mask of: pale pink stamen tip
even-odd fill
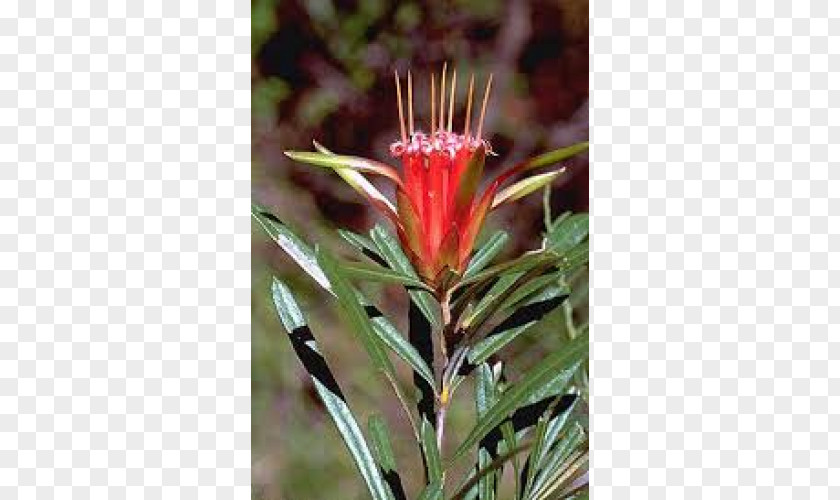
[[[415,154],[420,153],[427,157],[435,152],[446,153],[453,158],[462,148],[468,148],[472,151],[483,145],[489,154],[492,152],[488,141],[472,136],[467,136],[449,132],[445,130],[439,130],[432,134],[428,135],[422,132],[416,132],[409,137],[407,143],[399,142],[393,143],[390,147],[390,154],[395,157],[400,157],[405,154]]]

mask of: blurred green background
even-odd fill
[[[415,99],[417,122],[428,123],[428,77],[446,61],[459,69],[459,105],[463,104],[468,73],[475,72],[481,90],[488,73],[494,73],[494,84],[485,124],[485,132],[498,156],[487,160],[488,177],[521,158],[588,139],[588,0],[518,1],[470,0],[431,2],[252,0],[252,196],[312,242],[326,246],[342,257],[355,255],[333,231],[338,227],[363,232],[380,220],[339,177],[324,170],[293,163],[281,153],[287,149],[310,150],[313,138],[338,153],[364,156],[392,163],[386,147],[400,136],[392,72],[411,70],[417,80]],[[409,428],[401,421],[397,401],[366,366],[366,357],[337,318],[332,302],[254,225],[252,243],[252,402],[252,497],[271,500],[362,499],[367,495],[339,437],[322,411],[314,390],[298,363],[274,311],[268,293],[271,274],[281,276],[295,289],[350,403],[362,424],[373,410],[382,411],[391,427],[398,461],[409,493],[416,492],[423,475],[420,460],[410,436]],[[543,221],[541,196],[534,195],[513,206],[494,213],[487,227],[507,230],[513,238],[507,256],[538,246]],[[588,210],[588,163],[584,155],[569,163],[567,173],[553,185],[552,212]],[[514,363],[528,363],[562,336],[565,324],[560,309],[502,353]],[[370,290],[397,327],[405,327],[406,300],[397,289]],[[471,387],[463,386],[451,415],[449,435],[462,436],[472,419]],[[586,315],[585,283],[576,303],[580,315]],[[410,384],[410,373],[405,370],[404,383]]]

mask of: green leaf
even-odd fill
[[[348,278],[353,279],[390,284],[399,284],[407,287],[431,291],[429,287],[418,279],[390,269],[358,262],[345,264],[343,270],[345,274]]]
[[[323,356],[305,321],[305,319],[290,290],[284,283],[275,278],[272,287],[274,303],[283,325],[289,334],[297,355],[309,373],[316,390],[348,449],[374,500],[389,500],[388,491],[362,433]]]
[[[512,422],[509,421],[502,424],[501,429],[505,446],[505,452],[518,449],[518,436]],[[519,476],[520,466],[519,457],[518,454],[513,456],[513,472],[515,483],[514,491],[518,491],[519,487],[520,475]]]
[[[346,157],[337,155],[327,149],[316,141],[312,141],[318,152],[286,152],[285,154],[291,158],[301,161],[331,168],[349,185],[366,199],[377,209],[393,222],[399,224],[397,212],[392,202],[379,191],[360,171],[366,171],[370,173],[377,173],[393,179],[398,185],[402,184],[399,176],[393,168],[387,165],[360,158]]]
[[[465,279],[473,276],[484,268],[499,254],[510,239],[507,233],[503,231],[497,231],[476,251],[469,263],[463,276]]]
[[[568,285],[563,282],[564,273],[560,272],[552,272],[552,273],[541,275],[527,281],[513,291],[499,307],[501,311],[511,310],[510,312],[519,308],[524,304],[532,302],[535,300],[543,300],[560,296],[568,296],[571,292]]]
[[[317,262],[315,254],[309,246],[281,221],[277,217],[257,206],[252,204],[252,216],[263,228],[270,237],[309,275],[323,288],[331,292],[330,284]]]
[[[546,263],[532,267],[526,271],[513,272],[501,275],[498,280],[481,298],[470,313],[466,315],[463,321],[464,326],[469,328],[472,333],[477,329],[495,313],[508,310],[527,298],[557,283],[560,277],[560,273],[553,273],[543,276],[539,275],[549,269],[551,265]]]
[[[527,272],[535,267],[542,265],[549,265],[559,262],[562,258],[561,254],[552,250],[548,250],[542,249],[528,252],[515,259],[509,260],[493,266],[476,273],[469,277],[459,282],[458,287],[463,287],[477,283],[486,282],[504,274]]]
[[[572,215],[554,223],[551,229],[545,237],[544,247],[551,248],[559,252],[567,252],[587,238],[589,229],[589,219],[588,214],[583,213]]]
[[[556,388],[559,384],[558,378],[562,375],[568,382],[583,359],[587,358],[588,342],[588,334],[581,334],[561,349],[549,355],[532,368],[516,383],[512,385],[501,395],[499,399],[478,422],[451,458],[450,463],[458,459],[495,427],[507,418],[519,407],[528,402],[532,395],[541,391],[544,385],[551,383]]]
[[[403,337],[401,333],[383,316],[377,316],[371,319],[375,332],[380,340],[391,349],[413,369],[418,374],[427,382],[432,390],[436,391],[435,381],[430,367],[411,343]]]
[[[515,338],[535,324],[536,320],[501,332],[483,339],[470,349],[468,356],[468,361],[472,364],[477,364],[485,361],[509,343]]]
[[[339,268],[337,261],[323,249],[319,249],[317,253],[318,263],[331,284],[334,292],[339,301],[343,315],[351,327],[350,329],[366,350],[374,368],[383,373],[401,402],[408,418],[412,418],[407,397],[399,385],[394,367],[381,347],[380,336],[381,330],[374,329],[374,324],[369,317],[357,292],[351,286]],[[412,426],[416,429],[416,425],[412,419]]]
[[[374,414],[369,417],[368,426],[372,441],[374,454],[380,466],[386,471],[396,470],[397,468],[386,425],[384,421],[380,415]]]
[[[419,279],[416,272],[408,259],[403,252],[399,243],[391,234],[389,231],[380,225],[376,225],[371,232],[371,238],[385,260],[392,269],[405,274],[416,279]],[[416,290],[409,290],[409,295],[411,299],[434,327],[440,329],[440,319],[437,312],[438,306],[435,299],[427,292]]]
[[[332,153],[316,152],[286,151],[285,155],[296,161],[337,170],[347,169],[361,173],[368,173],[380,175],[387,177],[399,184],[402,182],[399,175],[393,167],[379,162],[363,158],[350,156],[338,155]]]
[[[468,356],[468,361],[474,365],[481,363],[507,345],[518,336],[533,326],[562,303],[568,293],[567,288],[556,286],[549,287],[529,297],[523,304],[519,305],[484,338],[471,347]]]
[[[397,467],[386,423],[379,414],[372,414],[368,421],[368,427],[372,442],[373,454],[383,474],[395,500],[405,500],[406,496],[401,477],[397,471]]]
[[[253,216],[291,257],[311,276],[324,288],[334,295],[330,281],[324,273],[313,250],[298,236],[274,216],[256,207],[252,207]],[[434,388],[435,384],[431,370],[411,344],[405,340],[389,320],[381,314],[371,320],[375,333],[379,340],[389,347],[401,358],[405,361]],[[369,304],[366,298],[353,289],[347,284],[347,293],[355,294],[356,300],[364,306]],[[353,266],[345,266],[345,271],[349,268],[351,276],[357,270]],[[394,273],[385,268],[384,273]],[[406,281],[411,279],[406,277]]]
[[[557,436],[566,428],[569,421],[569,417],[573,412],[579,400],[576,399],[568,409],[562,413],[552,418],[550,414],[550,409],[540,417],[535,430],[535,441],[529,456],[527,475],[523,490],[525,493],[530,492],[537,474],[545,468],[546,462],[552,446],[556,444]],[[527,497],[523,493],[522,498]]]
[[[442,483],[443,479],[443,471],[440,452],[436,439],[435,430],[428,420],[423,419],[421,423],[421,446],[425,461],[429,477],[429,482],[434,483],[438,482]]]
[[[342,229],[338,229],[338,234],[355,248],[371,259],[385,266],[386,264],[379,253],[378,249],[371,239],[366,236],[350,231]]]
[[[352,332],[361,343],[367,352],[375,368],[380,371],[385,372],[393,370],[390,362],[377,341],[377,336],[372,324],[362,304],[359,300],[355,291],[341,272],[336,260],[323,249],[319,247],[317,255],[317,261],[330,283]]]
[[[581,142],[570,146],[554,150],[525,161],[521,164],[513,168],[519,171],[524,171],[539,168],[553,164],[571,157],[587,149],[589,145],[588,142]]]
[[[497,193],[494,198],[491,208],[492,210],[503,204],[515,201],[528,195],[548,185],[563,173],[566,169],[561,169],[554,171],[530,176],[523,179]]]
[[[480,324],[492,314],[498,310],[499,303],[503,300],[511,290],[525,274],[520,272],[502,275],[499,279],[481,298],[472,310],[463,318],[463,325],[468,328]]]
[[[476,387],[476,412],[478,419],[482,418],[496,401],[496,387],[492,371],[487,363],[483,363],[477,368]],[[478,484],[478,496],[479,500],[495,500],[497,474],[487,474],[479,479]],[[492,461],[492,457],[491,452],[495,452],[495,450],[489,450],[481,446],[478,451],[477,472],[489,466]]]
[[[552,447],[535,480],[530,491],[526,497],[528,500],[547,499],[551,493],[563,486],[565,480],[587,461],[587,450],[579,450],[580,445],[584,442],[585,435],[579,427],[574,426]]]
[[[440,481],[429,483],[418,498],[418,500],[443,500],[443,486]]]

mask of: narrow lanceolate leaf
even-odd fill
[[[396,208],[390,200],[386,197],[369,181],[360,173],[351,169],[345,168],[335,168],[336,173],[355,190],[370,202],[392,221],[398,221]]]
[[[471,259],[464,273],[464,278],[470,278],[486,267],[503,249],[509,239],[508,234],[503,231],[497,231],[477,250]]]
[[[450,460],[454,462],[510,415],[520,406],[527,403],[531,396],[541,390],[545,384],[551,383],[557,388],[558,374],[562,373],[568,381],[587,354],[588,344],[588,335],[581,334],[561,349],[549,355],[532,368],[523,378],[512,385],[501,395],[499,399],[477,423]]]
[[[470,349],[468,356],[468,361],[472,364],[478,364],[484,362],[518,336],[536,323],[536,321],[531,321],[524,324],[508,329],[502,331],[497,334],[488,337],[482,340]]]
[[[385,423],[381,416],[374,414],[369,418],[368,427],[373,449],[373,454],[384,478],[390,489],[395,500],[406,500],[406,494],[403,487],[402,480],[398,472],[388,431]]]
[[[403,252],[399,243],[391,234],[388,230],[378,224],[371,230],[371,238],[390,267],[394,270],[400,272],[417,279],[417,275],[409,260]],[[427,292],[416,290],[409,290],[409,294],[412,300],[427,318],[431,324],[438,328],[440,327],[440,319],[437,312],[438,307],[434,298]]]
[[[297,356],[308,372],[317,392],[340,434],[364,480],[374,500],[390,500],[387,488],[365,439],[330,369],[322,355],[319,347],[311,332],[299,307],[288,287],[276,278],[272,287],[274,303],[283,325],[287,331]]]
[[[325,275],[329,280],[351,330],[367,352],[374,368],[383,373],[395,392],[406,412],[407,417],[411,418],[411,413],[408,407],[408,398],[402,390],[398,382],[395,369],[380,342],[380,338],[357,293],[340,270],[337,261],[323,249],[319,249],[317,254],[318,262]]]
[[[478,364],[484,361],[508,344],[514,339],[534,325],[563,302],[567,296],[567,291],[560,287],[551,287],[535,295],[509,315],[491,331],[487,336],[472,347],[468,355],[468,361],[472,364]]]
[[[525,272],[541,265],[549,265],[559,262],[562,258],[560,253],[550,250],[538,250],[528,252],[515,259],[503,262],[480,271],[459,282],[458,287],[461,288],[476,283],[480,283],[489,281],[501,275],[510,273]]]
[[[575,463],[588,455],[585,448],[585,435],[578,426],[570,426],[556,443],[551,443],[545,459],[540,465],[539,470],[534,481],[525,497],[529,500],[544,498],[562,484],[556,478],[564,475],[575,472],[580,465]]]
[[[565,169],[561,169],[556,171],[533,175],[521,180],[497,193],[494,198],[491,209],[494,209],[503,204],[515,201],[536,191],[551,183],[565,171]]]
[[[423,490],[417,500],[443,500],[443,486],[441,482],[432,482]]]
[[[544,295],[548,294],[552,296],[559,294],[567,296],[572,292],[564,280],[564,276],[562,272],[550,272],[536,277],[524,283],[509,295],[499,308],[506,312],[509,310],[515,310],[533,300],[537,300]]]
[[[563,160],[571,157],[583,151],[588,148],[588,142],[583,142],[568,147],[555,150],[521,162],[506,170],[495,179],[488,188],[485,194],[494,195],[496,191],[501,185],[514,176],[518,174],[529,170],[536,169],[551,165]]]
[[[498,280],[484,295],[478,302],[471,313],[464,318],[463,324],[473,333],[483,325],[492,315],[507,308],[557,281],[557,276],[546,279],[540,275],[549,269],[550,264],[542,264],[534,267],[525,272],[518,272],[502,275]],[[524,294],[516,295],[523,287],[525,290]]]
[[[366,236],[347,230],[339,229],[338,232],[341,237],[359,251],[372,260],[384,267],[388,265],[381,256],[378,250],[372,240]]]
[[[369,419],[368,426],[372,441],[374,454],[379,464],[384,470],[388,471],[397,469],[396,462],[388,433],[387,427],[383,419],[380,415],[374,414]]]
[[[477,368],[476,389],[476,413],[479,420],[483,417],[496,401],[496,387],[492,371],[488,364],[484,363]],[[478,480],[478,496],[479,500],[495,500],[496,488],[498,473],[486,475]],[[476,474],[483,469],[490,465],[496,452],[496,449],[489,449],[483,445],[479,445],[476,469]]]
[[[312,141],[318,152],[286,152],[286,155],[295,160],[331,168],[347,183],[394,223],[399,224],[395,207],[381,192],[361,174],[360,170],[380,174],[393,179],[401,186],[400,178],[394,169],[386,165],[364,159],[340,156],[333,153],[316,141]],[[359,161],[366,165],[360,168]]]
[[[329,280],[352,331],[361,342],[368,354],[375,368],[382,371],[387,371],[390,363],[384,352],[377,341],[377,337],[372,324],[363,306],[359,301],[356,293],[339,269],[337,261],[324,250],[319,248],[317,256],[319,265]]]
[[[373,265],[370,265],[359,262],[359,263],[344,264],[343,270],[348,278],[353,279],[390,284],[398,284],[406,286],[406,287],[431,291],[429,287],[418,279],[399,272]]]
[[[359,157],[339,155],[322,152],[312,152],[286,151],[285,153],[289,158],[300,162],[333,169],[350,169],[357,172],[369,173],[384,176],[392,180],[398,184],[402,184],[399,174],[394,168],[379,162]]]
[[[315,253],[305,242],[278,219],[269,213],[263,211],[257,207],[252,207],[253,216],[266,230],[271,237],[312,277],[325,289],[333,293],[330,283],[319,264]],[[378,314],[370,320],[374,326],[374,331],[380,340],[411,366],[430,386],[434,387],[434,379],[430,369],[419,354],[383,315]],[[415,284],[415,280],[407,276],[399,279]],[[351,266],[349,274],[353,275],[355,269]],[[387,273],[394,273],[390,270],[382,269]],[[367,305],[365,298],[359,299]]]
[[[421,425],[421,446],[425,461],[426,466],[428,473],[428,479],[429,483],[443,483],[443,471],[440,451],[437,444],[435,430],[428,420],[423,419]]]
[[[272,214],[252,204],[252,216],[263,228],[266,232],[292,259],[324,289],[331,291],[329,282],[320,268],[313,250],[285,224]]]
[[[492,314],[497,311],[497,307],[506,295],[510,293],[512,288],[518,283],[525,273],[520,272],[503,275],[499,279],[481,298],[469,314],[467,314],[463,320],[463,325],[468,328],[481,323]]]
[[[423,358],[416,348],[395,328],[393,324],[389,321],[375,308],[373,308],[375,314],[371,318],[371,314],[368,314],[374,327],[374,330],[380,340],[409,365],[428,385],[429,390],[434,394],[435,388],[435,382],[430,366]],[[370,311],[372,306],[366,304],[365,309]]]
[[[574,214],[554,223],[551,229],[545,236],[544,246],[560,252],[564,252],[568,251],[586,239],[588,235],[589,225],[589,221],[588,214],[583,213],[581,214]]]
[[[535,440],[524,471],[525,479],[522,485],[523,489],[520,498],[525,498],[525,492],[530,491],[538,473],[546,469],[546,465],[551,451],[556,448],[558,435],[569,427],[570,417],[574,410],[578,400],[577,399],[564,411],[552,417],[552,411],[546,411],[540,418],[535,430]]]
[[[513,423],[508,421],[501,424],[501,430],[504,441],[504,452],[508,452],[512,450],[516,450],[518,446],[519,434],[516,433]],[[513,472],[515,483],[514,491],[518,491],[520,487],[519,484],[519,479],[520,463],[518,454],[513,456]]]
[[[574,420],[572,416],[580,399],[576,399],[567,410],[553,417],[547,414],[545,419],[547,423],[545,429],[544,447],[535,454],[535,462],[538,466],[538,470],[545,463],[553,446],[557,443],[558,437],[569,429],[574,425]]]
[[[574,156],[588,149],[588,142],[581,142],[567,147],[554,150],[543,154],[526,161],[522,170],[527,170],[539,168],[550,165]]]

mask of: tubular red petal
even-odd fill
[[[460,226],[462,229],[460,236],[458,247],[458,270],[464,269],[469,259],[475,240],[479,233],[492,203],[495,193],[498,188],[498,184],[494,182],[484,193],[479,201],[473,205],[467,217],[461,222]]]
[[[401,223],[404,229],[405,238],[402,242],[407,254],[413,254],[413,257],[409,255],[415,263],[415,267],[422,267],[426,270],[429,266],[429,255],[424,244],[424,236],[422,222],[414,202],[404,190],[398,189],[396,193],[397,209]]]
[[[429,156],[428,161],[429,169],[428,171],[429,177],[427,197],[428,203],[428,212],[425,214],[428,221],[429,230],[427,235],[431,256],[437,253],[443,235],[444,211],[446,188],[449,167],[445,153],[433,152]]]
[[[456,156],[456,170],[457,182],[452,194],[454,207],[453,209],[457,217],[463,217],[465,211],[470,208],[477,191],[482,176],[486,151],[482,143],[473,152],[468,148],[464,148],[458,152],[458,156]]]

